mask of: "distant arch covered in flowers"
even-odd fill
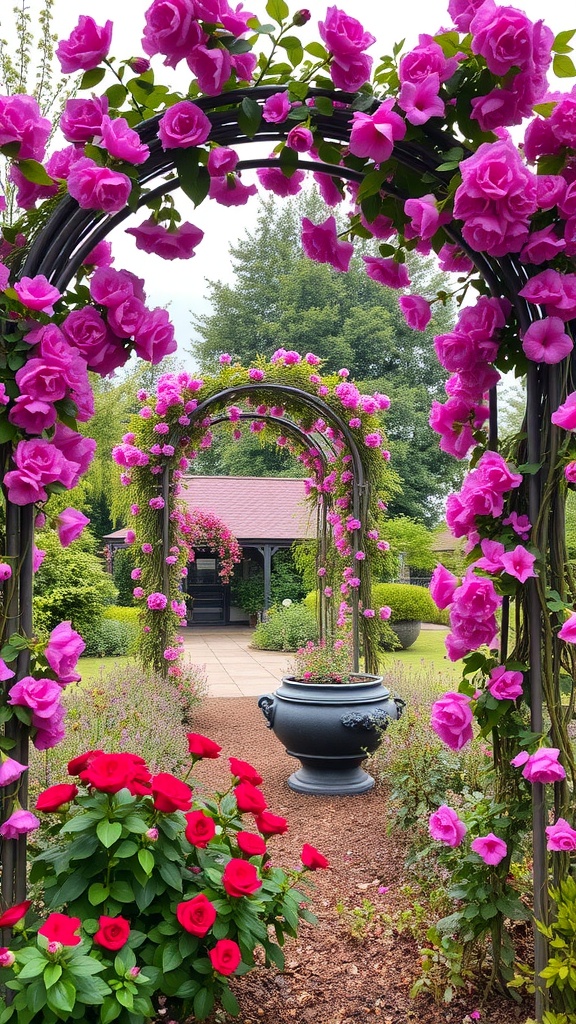
[[[121,468],[121,482],[130,489],[134,529],[129,529],[127,539],[141,554],[141,564],[134,571],[136,600],[141,603],[143,627],[141,654],[145,664],[154,664],[156,671],[177,675],[178,626],[185,624],[184,607],[179,591],[188,556],[183,527],[186,515],[178,503],[181,479],[200,449],[210,447],[213,427],[226,425],[234,438],[240,441],[243,423],[264,438],[296,450],[311,475],[305,481],[309,495],[317,506],[319,619],[322,634],[331,623],[341,626],[351,623],[355,669],[359,668],[361,642],[367,672],[378,669],[378,619],[389,616],[389,608],[372,609],[371,580],[389,546],[382,536],[383,495],[389,488],[388,454],[378,413],[391,403],[386,395],[362,395],[345,372],[322,377],[319,357],[279,349],[269,361],[260,358],[253,367],[244,368],[224,354],[219,374],[199,378],[186,373],[163,375],[154,395],[140,392],[141,410],[112,456]]]
[[[461,308],[454,331],[435,340],[437,355],[450,374],[447,402],[435,404],[430,420],[445,450],[474,461],[463,487],[448,503],[447,517],[454,534],[470,536],[469,567],[462,581],[439,569],[433,588],[438,601],[450,610],[449,657],[466,661],[458,698],[435,709],[435,728],[458,748],[471,739],[473,719],[493,737],[498,796],[509,808],[496,844],[472,840],[477,870],[490,863],[503,886],[529,793],[534,809],[535,915],[544,920],[548,854],[560,849],[554,837],[545,845],[546,784],[555,780],[554,829],[570,815],[576,768],[567,728],[574,701],[576,623],[574,582],[567,570],[563,530],[566,490],[576,483],[575,408],[571,362],[576,314],[576,221],[574,95],[548,92],[547,69],[571,78],[570,32],[555,36],[545,24],[490,0],[449,0],[453,28],[421,39],[409,53],[384,57],[375,67],[367,51],[376,40],[357,20],[332,6],[319,26],[321,40],[302,46],[294,32],[309,19],[304,10],[291,17],[284,0],[268,0],[269,26],[220,0],[167,5],[154,0],[145,16],[144,57],[111,64],[111,29],[85,17],[57,51],[64,73],[84,71],[82,88],[93,91],[111,66],[117,79],[103,95],[71,100],[60,123],[69,145],[43,163],[50,126],[31,97],[0,97],[0,152],[11,161],[10,175],[23,216],[14,230],[4,229],[0,270],[6,363],[0,397],[1,439],[6,505],[4,676],[10,706],[18,705],[26,727],[10,718],[5,730],[23,764],[30,731],[37,740],[33,691],[44,679],[47,657],[30,650],[34,515],[55,488],[73,488],[93,455],[93,443],[74,428],[92,415],[87,368],[106,374],[124,363],[132,350],[155,363],[176,346],[166,310],[147,310],[142,282],[127,272],[112,270],[105,236],[131,213],[147,203],[152,215],[135,230],[139,248],[178,258],[192,255],[200,234],[193,224],[181,224],[170,197],[179,186],[197,203],[208,196],[227,205],[245,203],[256,187],[243,184],[238,172],[256,166],[261,185],[283,195],[297,193],[304,171],[312,171],[329,206],[353,196],[347,241],[339,238],[335,218],[303,225],[303,249],[312,258],[346,271],[356,237],[377,237],[380,254],[364,257],[369,277],[403,291],[410,286],[404,258],[409,250],[437,252],[443,268],[463,274],[462,295],[471,284],[480,294],[474,306]],[[505,443],[498,441],[496,387],[501,372],[510,368],[527,376],[527,411],[524,435]],[[156,83],[147,58],[160,54],[172,68],[185,60],[194,76],[186,98]],[[11,901],[14,855],[17,863],[16,899],[25,882],[23,844],[8,843],[3,876],[5,899]],[[431,315],[427,298],[403,293],[399,302],[409,325],[423,330]],[[541,750],[558,751],[556,771],[510,773]],[[265,141],[275,150],[273,157],[240,160],[232,145]],[[546,943],[536,935],[537,1015],[541,1017],[543,994],[539,973],[546,961]],[[506,129],[530,118],[520,153]],[[561,706],[560,676],[573,680],[568,711]],[[251,51],[259,40],[270,40],[270,53],[258,56]],[[513,647],[507,624],[512,606],[517,626]],[[462,843],[462,830],[454,826],[446,842]],[[455,732],[446,722],[458,712],[461,728]],[[507,982],[498,960],[494,974],[502,986]],[[54,737],[61,706],[54,696]],[[13,807],[20,783],[7,790]],[[543,697],[551,725],[544,728]]]

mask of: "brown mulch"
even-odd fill
[[[196,769],[197,779],[211,788],[226,787],[229,781],[227,755],[249,760],[265,776],[262,788],[271,811],[286,817],[290,823],[288,834],[271,838],[269,845],[274,861],[284,867],[297,866],[303,842],[310,842],[329,858],[331,870],[315,872],[312,910],[318,918],[318,925],[302,924],[299,939],[287,942],[285,972],[259,967],[232,984],[241,1008],[239,1024],[405,1024],[469,1024],[469,1012],[480,1009],[480,1024],[523,1024],[532,1009],[529,1003],[520,1008],[509,1000],[494,996],[483,1007],[481,992],[473,991],[460,995],[449,1005],[437,1006],[428,994],[411,999],[408,991],[419,974],[418,942],[410,935],[398,934],[391,923],[408,904],[400,887],[411,880],[404,871],[402,844],[397,836],[387,834],[384,789],[378,786],[370,793],[354,797],[309,797],[291,792],[286,780],[299,763],[289,757],[266,724],[254,698],[207,699],[194,715],[193,729],[216,740],[224,748],[219,761],[203,761]],[[347,917],[336,910],[339,903],[350,909],[362,906],[364,899],[378,909],[363,938],[352,937]],[[210,1024],[231,1019],[218,1013],[210,1018]],[[381,886],[389,887],[386,893],[377,892]]]

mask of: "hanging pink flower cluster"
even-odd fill
[[[228,583],[234,571],[234,566],[242,560],[242,549],[226,524],[214,514],[196,509],[181,511],[177,509],[174,517],[182,535],[182,542],[185,548],[187,561],[194,561],[196,549],[204,548],[217,552],[219,560],[219,575],[224,583]]]

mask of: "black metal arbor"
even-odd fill
[[[114,215],[80,209],[70,196],[62,200],[34,242],[18,276],[43,274],[61,291],[65,291],[86,256],[96,245],[135,211],[128,208]],[[7,504],[7,556],[17,559],[20,566],[18,581],[8,595],[8,618],[12,631],[32,634],[32,566],[33,508]],[[212,122],[211,140],[225,146],[249,146],[254,143],[276,144],[285,138],[286,126],[262,123],[252,138],[244,134],[239,123],[239,107],[245,96],[261,105],[279,86],[270,86],[237,91],[195,100]],[[521,330],[527,329],[535,314],[518,293],[530,274],[513,255],[497,259],[471,250],[464,242],[456,222],[445,227],[446,234],[465,251],[480,272],[492,296],[506,296],[512,304]],[[545,456],[543,433],[550,408],[557,408],[561,384],[557,367],[544,367],[530,363],[527,382],[527,462],[539,466]],[[427,124],[422,129],[427,145],[409,141],[395,144],[394,156],[399,165],[442,187],[447,185],[453,172],[436,170],[448,150],[459,144],[446,132]],[[146,190],[139,199],[139,206],[180,187],[176,151],[164,151],[157,136],[158,116],[140,125],[139,135],[150,146],[150,157],[138,170],[138,182]],[[532,731],[542,732],[543,716],[541,657],[542,620],[535,580],[529,580],[527,595],[530,630],[529,647]],[[543,786],[534,784],[534,854],[535,914],[539,919],[545,917],[546,879]],[[4,843],[3,895],[7,904],[23,898],[25,888],[25,865],[24,838]],[[337,106],[330,117],[314,113],[319,133],[327,142],[346,143],[350,135],[351,111]],[[363,173],[350,168],[299,158],[298,167],[358,183],[363,181]],[[531,523],[540,524],[542,484],[547,467],[528,477],[528,510]],[[497,448],[497,405],[495,388],[490,396],[489,447]],[[397,180],[382,183],[381,193],[402,201],[409,198]],[[242,157],[237,170],[277,165],[276,159]],[[354,96],[310,88],[309,97],[323,96],[352,105]],[[536,953],[536,973],[546,965],[546,945],[538,938]],[[16,734],[15,756],[24,761],[27,755],[27,738]],[[505,656],[507,643],[507,608],[504,604],[502,637]],[[27,656],[25,650],[19,657],[18,676],[27,673]],[[558,527],[562,526],[560,511],[555,519]],[[555,566],[551,573],[563,571],[561,566]]]

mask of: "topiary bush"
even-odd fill
[[[448,612],[439,610],[436,606],[427,588],[409,584],[391,583],[377,583],[372,586],[373,603],[374,607],[383,606],[390,606],[392,613],[389,621],[392,623],[404,620],[413,620],[444,625],[448,623]]]
[[[314,612],[303,604],[294,604],[287,608],[283,607],[272,609],[269,618],[257,626],[252,638],[252,646],[260,650],[293,651],[304,645],[309,641],[316,641],[319,635],[318,626]]]

